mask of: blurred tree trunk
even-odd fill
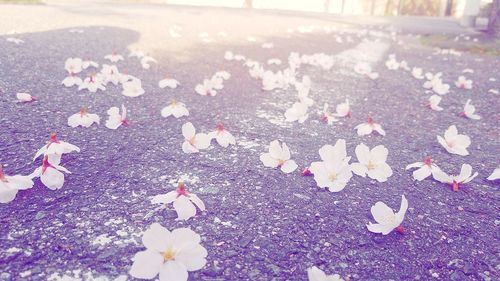
[[[253,8],[253,0],[245,0],[244,3],[244,8]]]
[[[500,0],[493,0],[489,17],[488,26],[488,32],[496,36],[500,36]]]
[[[330,2],[330,0],[325,0],[324,5],[324,12],[327,13],[329,12]]]

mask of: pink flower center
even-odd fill
[[[367,123],[372,126],[376,123],[375,122],[373,118],[372,117],[368,117]]]
[[[185,196],[188,197],[189,195],[190,194],[186,191],[185,186],[186,185],[182,182],[179,182],[177,190],[177,197],[181,196]]]
[[[426,157],[424,160],[424,164],[430,167],[432,165],[433,161],[433,159],[429,156],[430,157]]]
[[[223,123],[219,123],[217,126],[217,131],[221,132],[225,130]]]
[[[459,190],[459,183],[454,180],[453,181],[452,186],[452,190],[456,192]]]
[[[47,143],[47,148],[53,143],[59,143],[59,141],[57,139],[57,135],[58,134],[54,133],[52,135],[51,133],[50,139]]]
[[[54,166],[53,165],[49,163],[48,158],[48,156],[45,156],[43,160],[42,167],[42,174],[44,174],[47,169],[50,168],[54,168]]]
[[[87,115],[88,112],[86,108],[85,107],[81,107],[80,112],[81,117],[84,117],[82,116]]]
[[[396,230],[396,231],[401,234],[404,234],[405,230],[403,226],[401,225],[400,225],[394,229]]]
[[[3,166],[1,164],[0,167],[0,181],[5,182],[3,183],[7,183],[9,181],[6,178],[6,176],[3,170]]]

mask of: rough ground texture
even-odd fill
[[[354,33],[365,26],[328,18],[263,12],[152,6],[121,6],[91,5],[81,7],[71,6],[0,6],[11,17],[0,22],[5,31],[15,25],[25,43],[17,46],[0,37],[0,160],[8,174],[30,174],[40,163],[31,159],[52,132],[81,148],[81,152],[63,156],[63,165],[71,171],[62,190],[50,191],[37,180],[33,189],[19,192],[15,201],[0,206],[0,280],[43,280],[65,276],[80,277],[127,278],[133,255],[143,249],[139,236],[151,223],[158,222],[167,228],[190,227],[201,235],[209,254],[207,265],[200,271],[190,273],[190,280],[306,280],[306,268],[313,265],[351,280],[498,280],[499,198],[498,183],[485,180],[499,163],[499,96],[487,91],[499,87],[500,58],[465,53],[461,56],[435,54],[433,49],[421,45],[404,30],[398,37],[403,44],[381,37],[388,47],[371,63],[381,77],[375,81],[355,74],[350,63],[344,61],[343,51],[355,49],[361,41]],[[323,144],[333,144],[340,138],[346,139],[349,155],[355,159],[354,149],[361,141],[371,147],[382,144],[389,148],[388,162],[395,173],[385,184],[355,176],[341,193],[332,193],[318,188],[312,177],[302,177],[298,171],[289,175],[264,167],[258,158],[271,140],[279,139],[287,143],[300,169],[319,159],[318,150]],[[227,49],[262,62],[275,56],[286,62],[290,51],[308,54],[320,52],[339,56],[334,67],[328,71],[312,66],[301,66],[298,76],[309,75],[313,82],[310,96],[315,102],[305,124],[284,122],[283,112],[295,101],[296,90],[265,92],[240,62],[226,62],[222,56]],[[160,62],[144,71],[137,60],[129,58],[117,64],[120,69],[141,78],[146,94],[136,98],[121,96],[121,88],[109,84],[106,92],[90,93],[60,86],[65,75],[64,62],[68,57],[90,58],[105,64],[104,56],[114,50],[125,55],[132,45],[147,51]],[[422,88],[422,81],[414,79],[409,72],[387,70],[383,62],[390,53],[426,71],[443,72],[444,81],[452,84],[466,67],[476,71],[466,76],[474,80],[473,90],[459,90],[454,87],[441,103],[445,110],[437,113],[423,106],[429,96]],[[170,191],[180,176],[188,176],[187,188],[200,196],[207,206],[207,211],[185,222],[176,221],[174,210],[163,210],[145,219],[146,214],[155,208],[149,201],[152,196]],[[470,163],[480,176],[457,192],[429,178],[417,183],[403,167],[431,155],[447,173],[457,174],[462,163]],[[237,145],[224,149],[213,142],[210,148],[198,154],[183,154],[181,127],[188,120],[201,132],[212,131],[219,121],[237,138]],[[402,193],[408,198],[410,207],[403,224],[407,230],[404,235],[394,233],[384,236],[368,232],[365,226],[371,220],[370,207],[379,200],[398,210]],[[470,156],[449,155],[435,140],[452,124],[471,137]],[[353,117],[330,126],[320,122],[317,113],[325,101],[334,106],[347,97],[351,100]],[[203,97],[194,93],[194,86],[222,68],[233,74],[216,97]],[[88,129],[67,127],[67,118],[78,111],[81,105],[102,117],[102,124]],[[130,126],[109,130],[103,125],[107,108],[123,104],[129,108]],[[353,127],[366,120],[371,115],[384,126],[387,136],[357,136]],[[178,119],[160,117],[160,110],[174,98],[187,104],[191,116]],[[335,26],[347,32],[327,34],[320,30],[304,34],[286,32],[286,28],[296,28],[300,25]],[[457,116],[469,97],[483,119],[474,121]],[[156,83],[166,75],[178,79],[182,85],[174,90],[159,89]],[[29,92],[40,99],[36,103],[20,104],[13,102],[16,92]],[[168,27],[180,25],[183,37],[173,40],[168,34]],[[215,39],[212,43],[202,44],[197,35],[205,30]],[[25,16],[46,25],[33,26],[34,33],[22,29],[22,23],[33,24]],[[335,36],[346,38],[350,34],[354,42],[337,43]],[[274,42],[275,49],[261,49],[262,42]],[[68,33],[70,26],[84,29],[83,33]],[[257,42],[247,42],[246,36],[257,36]],[[217,37],[219,31],[228,32],[227,38]]]

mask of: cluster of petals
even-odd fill
[[[319,154],[322,161],[315,162],[311,163],[309,170],[314,176],[317,185],[321,188],[326,188],[331,192],[339,192],[344,189],[347,184],[352,177],[352,172],[349,163],[351,157],[347,157],[346,146],[345,140],[339,139],[334,146],[330,145],[325,145],[319,149]]]

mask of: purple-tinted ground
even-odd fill
[[[108,84],[106,92],[90,93],[60,86],[65,74],[63,64],[68,57],[90,58],[105,64],[104,56],[114,50],[125,55],[127,46],[141,38],[136,31],[111,27],[82,27],[83,33],[70,33],[65,29],[16,35],[26,43],[17,45],[5,41],[6,36],[0,37],[0,161],[8,174],[30,174],[40,163],[30,161],[52,132],[81,148],[81,152],[63,156],[63,165],[71,171],[62,190],[54,191],[45,188],[38,179],[32,189],[19,192],[15,201],[0,206],[0,280],[43,280],[62,277],[127,278],[133,255],[143,249],[139,235],[154,221],[168,228],[190,227],[203,237],[202,244],[209,252],[207,264],[202,270],[190,273],[190,280],[306,280],[306,268],[316,265],[331,274],[336,273],[349,280],[498,280],[498,183],[485,180],[499,164],[499,96],[487,91],[499,87],[499,57],[465,53],[461,56],[435,54],[433,49],[420,44],[418,39],[401,34],[402,45],[383,37],[389,47],[372,66],[381,76],[374,81],[353,73],[351,66],[341,61],[342,52],[356,48],[363,40],[352,33],[331,33],[317,32],[269,37],[254,43],[234,44],[198,44],[184,51],[191,59],[187,63],[168,52],[151,53],[160,63],[144,71],[137,60],[128,58],[117,66],[142,79],[146,94],[136,98],[121,96],[121,88]],[[271,140],[279,139],[287,143],[300,169],[319,159],[318,148],[346,138],[348,153],[355,160],[354,149],[361,141],[371,147],[383,143],[389,150],[388,162],[395,174],[385,183],[354,176],[342,192],[332,193],[318,188],[312,177],[301,177],[299,170],[289,175],[264,167],[258,158]],[[290,52],[309,54],[320,52],[340,56],[334,67],[328,71],[312,66],[301,66],[298,76],[309,75],[313,82],[310,96],[315,102],[305,123],[284,123],[283,113],[295,100],[296,90],[262,91],[260,82],[251,78],[245,66],[222,59],[226,49],[262,62],[277,56],[285,62]],[[383,63],[390,53],[430,72],[442,71],[445,83],[452,84],[466,67],[475,71],[465,76],[474,80],[473,90],[458,90],[452,85],[450,93],[442,98],[443,112],[435,112],[423,106],[429,96],[422,87],[423,81],[414,79],[409,72],[388,70]],[[155,207],[149,202],[152,196],[173,190],[173,183],[181,176],[187,177],[187,188],[201,197],[208,210],[185,222],[176,221],[174,210],[164,210],[144,218]],[[416,183],[404,166],[431,155],[445,172],[456,174],[463,163],[470,163],[479,176],[457,192],[431,178]],[[237,138],[237,145],[224,149],[213,142],[210,148],[198,154],[183,154],[181,125],[189,120],[201,132],[212,131],[219,121]],[[392,233],[386,236],[369,233],[365,226],[372,218],[369,208],[379,200],[398,210],[402,193],[408,198],[409,208],[404,223],[406,234]],[[435,140],[452,124],[471,137],[470,156],[449,155]],[[353,117],[330,126],[320,122],[317,113],[325,101],[334,106],[348,97],[352,105]],[[222,68],[233,75],[216,97],[202,97],[193,92],[194,86]],[[123,104],[129,109],[130,126],[109,131],[104,125],[107,108]],[[74,129],[67,126],[67,118],[78,111],[81,105],[102,117],[101,125]],[[366,120],[370,115],[383,125],[388,135],[357,137],[354,127]],[[191,116],[178,119],[160,117],[160,110],[174,98],[187,104]],[[456,116],[470,97],[483,119],[475,121]],[[180,81],[182,86],[174,90],[159,89],[157,84],[166,74]],[[36,103],[20,104],[13,102],[16,92],[29,92],[40,99]],[[333,35],[354,38],[353,42],[338,43]],[[261,49],[262,42],[274,42],[274,49]],[[365,27],[350,24],[348,29],[355,31]],[[336,24],[325,19],[325,25]]]

